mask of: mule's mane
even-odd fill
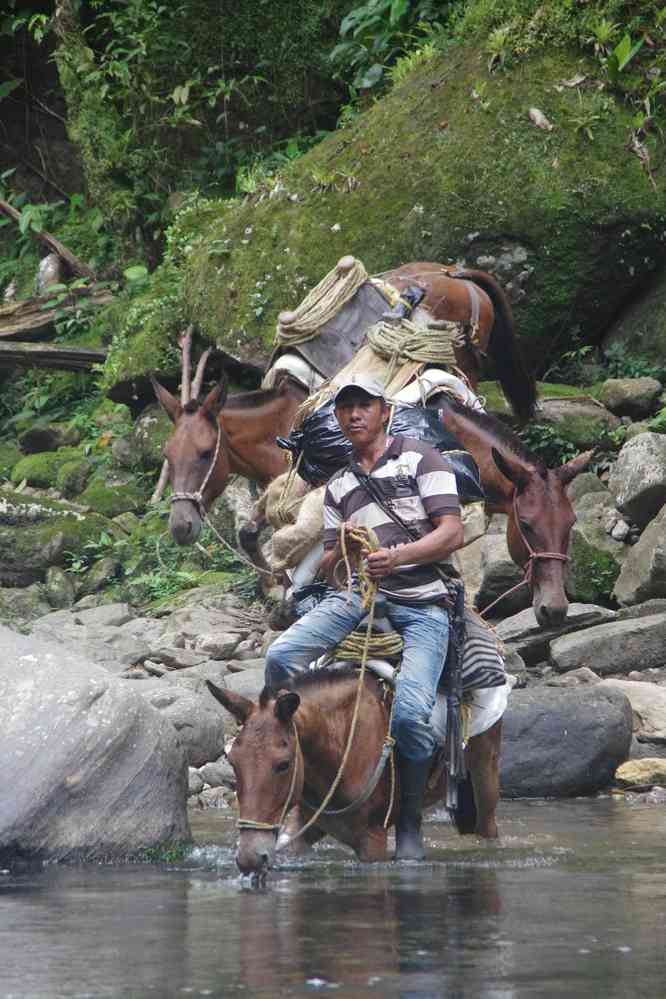
[[[446,395],[446,405],[450,407],[455,414],[468,420],[490,436],[494,437],[500,447],[505,448],[522,461],[540,468],[545,467],[543,460],[528,448],[516,433],[500,420],[486,413],[482,413],[469,407],[448,395]]]
[[[325,690],[353,681],[355,684],[358,680],[359,671],[357,667],[351,666],[343,667],[324,667],[308,671],[295,678],[290,685],[289,689],[299,692],[315,692],[319,690]],[[259,698],[259,707],[264,709],[275,695],[271,688],[264,687]]]

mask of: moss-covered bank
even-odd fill
[[[470,265],[521,273],[527,294],[516,307],[517,328],[540,359],[575,326],[590,340],[599,337],[624,301],[637,290],[664,256],[666,205],[662,168],[657,163],[655,193],[639,160],[625,148],[632,119],[627,108],[609,92],[594,123],[593,142],[576,126],[580,115],[598,107],[598,64],[565,50],[538,53],[506,72],[489,75],[478,47],[452,47],[417,70],[347,129],[334,134],[297,161],[273,188],[243,202],[202,202],[186,211],[171,232],[170,282],[178,281],[185,318],[229,352],[255,363],[268,357],[277,311],[295,305],[344,253],[354,252],[375,273],[410,260],[462,260]],[[151,323],[127,323],[110,356],[107,381],[140,373],[164,359],[174,334],[173,316],[158,307],[151,309]],[[554,125],[550,133],[535,126],[527,114],[537,106]],[[562,85],[578,74],[587,78],[578,88]],[[154,288],[161,289],[164,282],[158,271]]]

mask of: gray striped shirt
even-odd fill
[[[369,472],[374,484],[381,492],[388,506],[422,538],[435,528],[431,518],[446,515],[459,515],[460,510],[455,476],[447,459],[430,446],[410,438],[395,436],[389,446]],[[369,495],[349,465],[331,477],[327,487],[324,502],[324,549],[331,550],[335,545],[339,526],[344,522],[373,529],[381,547],[390,547],[410,540],[405,533]],[[447,596],[446,586],[430,564],[398,566],[395,571],[381,581],[380,591],[391,599],[407,603],[437,603]]]

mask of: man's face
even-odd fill
[[[344,391],[338,399],[335,408],[335,414],[344,435],[351,443],[354,449],[367,446],[384,433],[384,424],[388,416],[389,408],[383,400],[369,395],[362,390],[351,388]]]

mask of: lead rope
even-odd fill
[[[519,535],[528,552],[528,559],[523,567],[524,577],[521,581],[503,593],[482,611],[479,616],[484,619],[491,609],[507,597],[527,584],[531,589],[534,561],[551,559],[566,562],[570,560],[569,556],[563,553],[547,552],[537,552],[531,547],[520,526],[517,508],[517,492],[514,491],[513,500],[513,510],[514,518]]]
[[[359,560],[358,572],[360,581],[363,580],[362,599],[362,607],[368,610],[366,634],[360,667],[353,712],[346,747],[336,775],[326,795],[311,817],[296,833],[282,841],[276,849],[281,850],[300,837],[317,822],[330,802],[342,778],[350,753],[354,738],[360,711],[360,705],[366,671],[370,639],[374,621],[377,586],[363,570]],[[378,548],[375,533],[365,529],[353,528],[343,523],[341,530],[341,547],[345,564],[350,567],[346,535],[359,544],[362,552],[366,554]],[[393,761],[393,749],[394,741],[390,734],[390,723],[385,743],[391,746],[390,756]],[[393,779],[390,805],[392,809],[394,791],[394,777]],[[348,592],[351,591],[350,575]],[[390,810],[387,814],[387,822],[390,815]]]

